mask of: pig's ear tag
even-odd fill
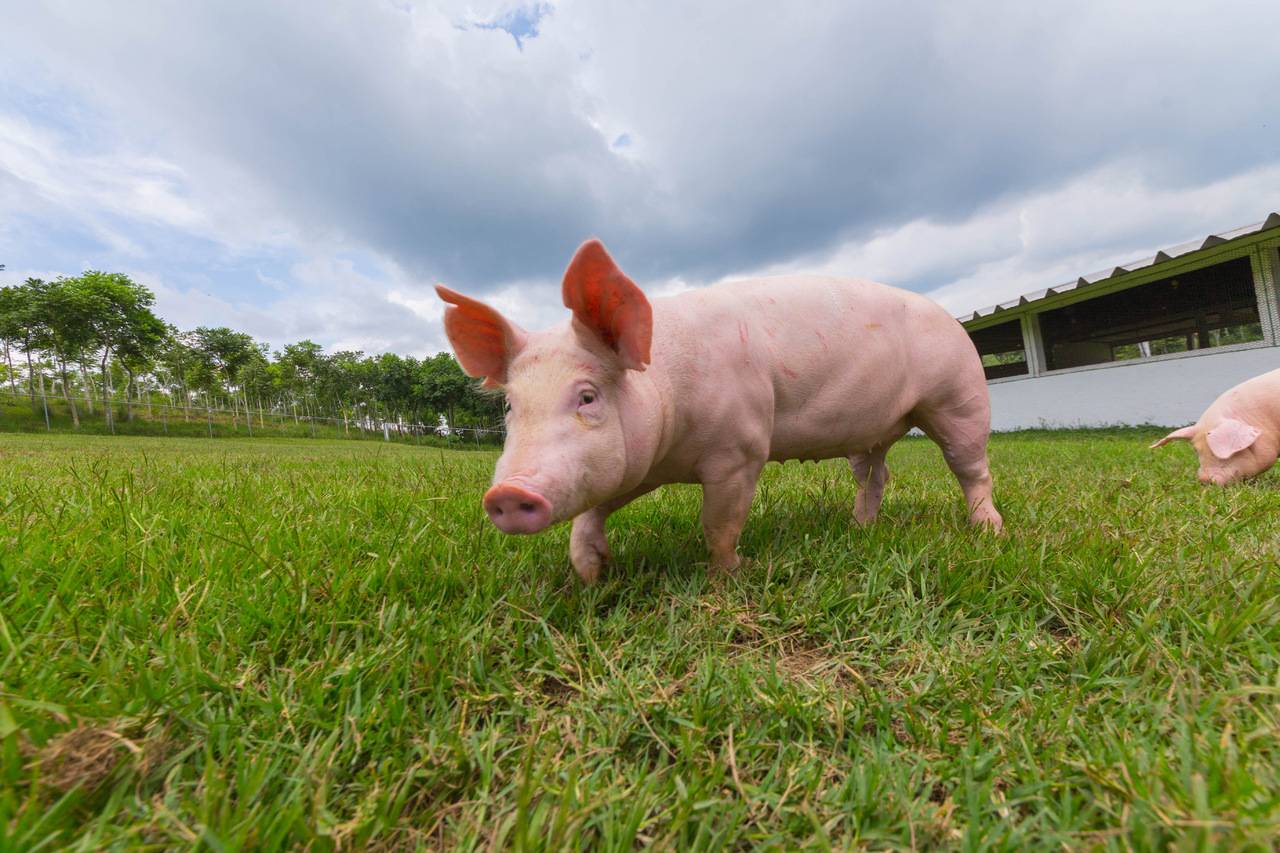
[[[599,240],[591,240],[581,246],[568,266],[563,280],[562,293],[564,304],[573,312],[574,318],[613,350],[624,368],[642,371],[649,362],[652,336],[652,312],[650,304],[644,294],[617,266]]]
[[[511,361],[527,342],[527,333],[487,305],[437,283],[436,290],[441,299],[450,304],[444,315],[445,330],[460,364],[465,372],[474,377],[486,377],[483,386],[491,388],[501,387],[507,383],[507,369]]]
[[[1207,434],[1207,444],[1216,457],[1226,459],[1252,445],[1261,432],[1259,428],[1234,419],[1229,419],[1222,422]]]
[[[1150,446],[1149,449],[1152,449],[1163,446],[1173,440],[1183,440],[1190,441],[1195,437],[1197,426],[1191,425],[1174,431]]]

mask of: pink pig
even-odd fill
[[[504,389],[509,407],[507,442],[483,504],[494,525],[508,534],[534,534],[571,517],[570,558],[579,577],[593,583],[610,554],[604,524],[611,513],[665,483],[700,483],[703,491],[702,526],[714,570],[734,570],[740,563],[736,548],[765,462],[848,457],[857,483],[854,519],[864,525],[876,516],[887,480],[886,452],[913,427],[919,427],[940,446],[966,497],[971,522],[999,531],[1003,520],[994,506],[986,451],[991,408],[980,357],[961,325],[936,303],[917,294],[858,279],[797,275],[729,283],[651,301],[620,271],[599,240],[582,244],[565,273],[561,294],[573,317],[541,332],[525,332],[487,305],[437,284],[437,292],[447,303],[445,329],[462,367],[487,387]]]
[[[1196,479],[1203,484],[1213,483],[1224,486],[1260,475],[1274,465],[1280,452],[1280,370],[1275,370],[1248,380],[1228,390],[1215,400],[1194,425],[1174,431],[1150,447],[1159,447],[1174,439],[1191,440],[1201,464]]]

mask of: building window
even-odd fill
[[[1039,319],[1048,370],[1052,370],[1204,349],[1264,340],[1250,260],[1242,257],[1041,313]]]
[[[1020,320],[1013,320],[976,330],[969,333],[981,358],[987,380],[1029,374]]]

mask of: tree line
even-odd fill
[[[126,420],[135,418],[135,404],[156,403],[189,408],[272,411],[318,418],[336,418],[369,425],[444,424],[450,428],[500,429],[503,417],[501,399],[484,392],[448,352],[420,360],[388,353],[372,357],[356,350],[325,354],[319,345],[306,339],[274,352],[248,335],[225,327],[203,327],[183,332],[153,314],[154,294],[124,274],[89,271],[79,276],[48,281],[30,277],[21,285],[0,288],[0,342],[4,350],[3,377],[16,399],[20,378],[34,408],[40,395],[65,397],[75,426],[81,423],[80,403],[91,416],[98,401],[106,419],[112,418],[112,403],[122,404]]]

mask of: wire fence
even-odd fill
[[[278,406],[270,409],[228,409],[209,406],[184,406],[148,401],[92,400],[84,397],[70,398],[58,395],[17,393],[0,395],[0,431],[37,432],[76,432],[92,434],[204,437],[254,437],[371,440],[460,449],[501,448],[506,431],[471,427],[452,427],[371,416],[325,417],[298,412],[295,407]]]

